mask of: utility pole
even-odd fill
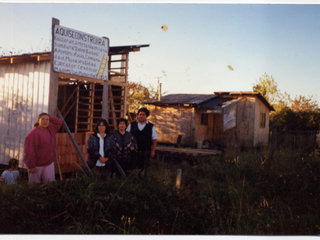
[[[157,91],[158,101],[162,100],[161,99],[161,84],[159,79],[162,77],[154,77],[158,79]]]

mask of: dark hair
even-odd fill
[[[123,118],[121,118],[117,120],[117,125],[118,127],[120,123],[123,122],[126,124],[126,128],[128,126],[128,122],[127,119]]]
[[[39,114],[38,117],[37,121],[34,125],[34,127],[40,126],[39,125],[39,121],[41,117],[45,115],[49,116],[49,121],[50,119],[50,115],[47,113],[43,112]]]
[[[94,131],[94,133],[98,133],[99,132],[98,127],[100,124],[102,122],[106,128],[105,132],[108,136],[110,130],[109,126],[106,120],[102,118],[103,119],[99,119],[95,126]]]
[[[19,162],[20,161],[14,158],[11,158],[8,162],[9,168],[16,168],[14,167],[18,166]]]
[[[144,107],[142,109],[141,107],[138,111],[138,115],[140,112],[144,112],[146,115],[148,117],[150,113],[148,109]]]

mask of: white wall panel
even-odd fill
[[[9,158],[16,157],[20,160],[20,166],[23,166],[23,149],[25,137],[32,128],[37,119],[38,114],[48,111],[49,82],[50,80],[50,61],[43,61],[39,62],[31,63],[30,62],[15,64],[1,64],[0,67],[0,164],[7,164]]]

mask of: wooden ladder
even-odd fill
[[[97,121],[101,118],[102,108],[102,97],[103,85],[96,83],[88,82],[85,84],[81,85],[77,88],[77,92],[76,115],[75,132],[94,132],[94,127]]]
[[[107,57],[109,56],[105,57],[105,54],[104,54],[101,61],[98,72],[96,76],[97,79],[102,79],[104,73],[107,66],[109,57]]]
[[[108,104],[109,110],[108,123],[111,128],[117,129],[117,119],[125,118],[127,113],[127,105],[126,101],[127,93],[126,95],[127,87],[128,57],[128,53],[124,54],[110,55],[109,62],[109,76],[110,76],[108,89],[109,99]]]

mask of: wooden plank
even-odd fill
[[[102,111],[101,118],[106,119],[108,121],[109,108],[108,104],[109,92],[109,85],[108,81],[104,81],[103,87],[102,104]]]
[[[110,105],[112,117],[112,121],[114,129],[117,129],[116,117],[113,98],[112,88],[111,90],[112,86],[110,86],[109,89],[109,95]]]
[[[18,57],[11,57],[10,60],[10,64],[15,64],[28,62],[31,63],[29,62],[36,63],[38,61],[37,58],[37,56],[31,57],[33,56],[29,57],[31,56],[22,57],[20,56]]]
[[[84,80],[90,82],[100,83],[104,83],[104,80],[99,79],[95,78],[91,78],[87,77],[74,75],[70,74],[63,73],[59,73],[59,78],[69,78],[73,79]]]
[[[31,57],[37,56],[35,57],[37,57],[37,61],[44,61],[51,60],[51,54],[47,54],[43,55],[31,55]]]
[[[90,117],[89,127],[89,131],[92,132],[93,130],[93,123],[94,107],[94,101],[96,84],[95,83],[91,83],[90,86],[91,94],[90,92],[91,96],[91,100],[90,98],[91,103],[90,108],[90,114],[89,119]]]
[[[63,120],[63,125],[76,151],[80,159],[83,164],[88,170],[91,175],[93,175],[84,158],[80,150],[71,133],[68,126],[67,125],[65,121],[58,108],[56,109],[59,117],[60,118]]]
[[[111,87],[111,85],[114,86],[119,86],[123,87],[127,86],[127,83],[123,82],[119,82],[111,80],[109,81],[108,82],[108,83]]]
[[[123,73],[115,71],[109,70],[109,73],[113,73],[120,76],[125,76],[128,74],[124,73]]]
[[[61,109],[62,114],[63,113],[65,109],[65,108],[69,102],[72,98],[73,96],[76,92],[79,87],[79,85],[77,85],[77,86],[73,91],[70,96],[65,102],[64,100],[65,103],[63,107]],[[66,94],[64,94],[64,97],[66,97]]]
[[[75,118],[75,133],[77,132],[78,126],[78,119],[79,103],[79,95],[80,97],[79,92],[79,87],[77,88],[76,103],[76,108],[75,115],[76,113]]]
[[[126,61],[124,64],[122,61],[121,65],[125,67],[125,74],[126,72],[125,81],[126,85],[124,87],[124,92],[122,94],[123,98],[123,102],[122,111],[123,111],[122,118],[125,118],[126,117],[128,108],[127,107],[127,88],[128,68],[129,54],[127,53],[124,58]]]

